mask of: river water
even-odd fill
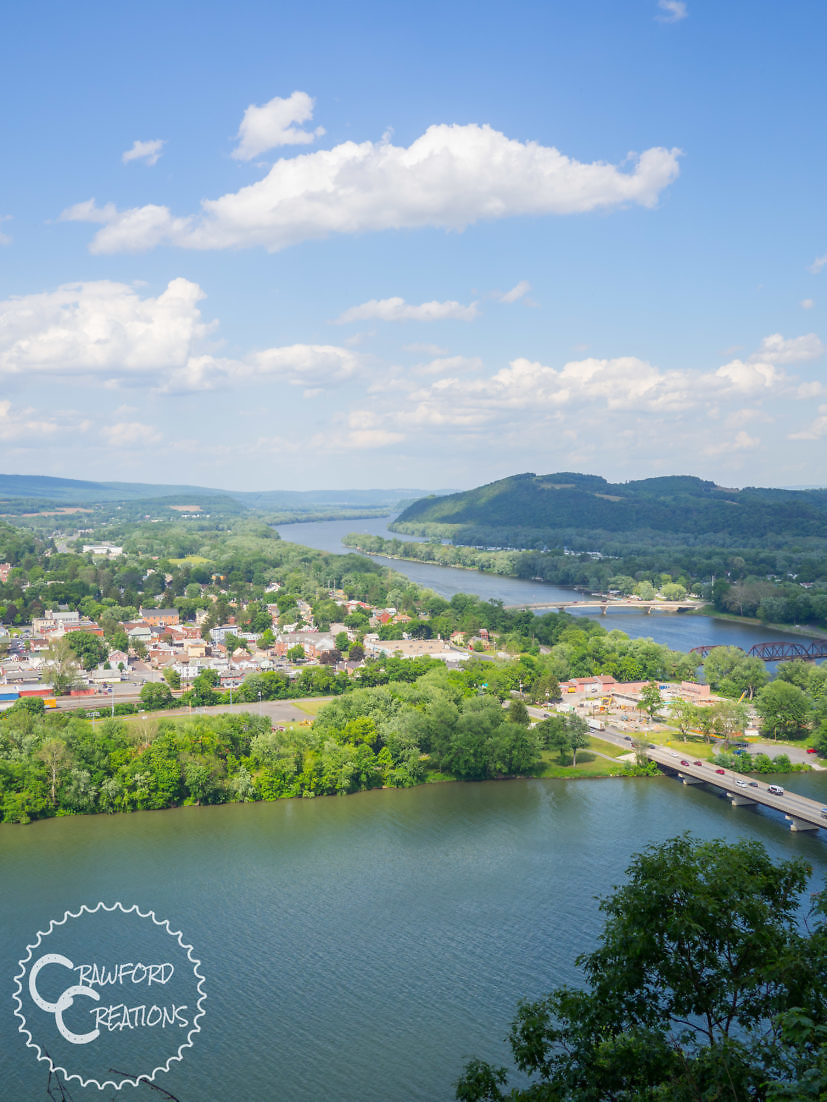
[[[780,640],[801,641],[801,636],[756,625],[741,624],[711,617],[672,613],[647,614],[628,610],[611,610],[599,621],[608,629],[618,629],[633,637],[648,637],[677,651],[688,651],[697,646],[708,644],[722,644],[739,646],[746,650],[755,643]],[[472,593],[486,600],[501,600],[507,605],[540,603],[546,601],[577,599],[581,595],[572,590],[547,584],[494,575],[460,568],[371,556],[409,578],[418,585],[431,589],[448,599],[457,593]],[[339,553],[349,551],[340,540],[350,532],[367,532],[387,538],[414,539],[389,531],[386,517],[352,520],[298,523],[279,526],[278,531],[283,539],[321,550]],[[574,615],[595,615],[595,612],[574,612]]]
[[[183,1102],[242,1098],[247,1102],[448,1102],[465,1060],[474,1056],[507,1061],[504,1039],[519,997],[539,997],[556,984],[577,981],[576,956],[593,947],[601,923],[595,898],[619,883],[634,852],[688,828],[701,837],[759,838],[776,857],[803,856],[815,866],[814,888],[824,885],[827,851],[821,838],[790,832],[776,812],[735,808],[707,791],[662,779],[520,781],[435,785],[407,791],[380,791],[347,797],[52,820],[25,827],[0,826],[2,971],[6,993],[0,1006],[0,1097],[17,1102],[45,1100],[47,1074],[17,1032],[10,996],[17,963],[35,932],[82,903],[137,903],[182,931],[202,962],[207,998],[202,1029],[182,1061],[156,1081]],[[145,1087],[102,1092],[69,1084],[73,1101],[106,1098],[160,1098]],[[96,960],[135,960],[114,936],[96,945]],[[795,778],[796,789],[827,801],[827,774]],[[77,1051],[79,1075],[92,1055]]]
[[[202,963],[207,997],[201,1031],[184,1058],[156,1081],[183,1102],[244,1098],[245,1102],[448,1102],[465,1061],[476,1056],[507,1063],[505,1037],[519,997],[539,997],[556,984],[578,982],[577,955],[593,947],[601,924],[596,899],[619,884],[634,852],[687,829],[702,838],[758,838],[775,857],[803,856],[814,866],[813,890],[823,887],[827,873],[827,849],[820,835],[792,834],[777,812],[737,808],[702,788],[658,779],[537,780],[441,785],[344,797],[94,817],[66,817],[25,826],[0,826],[0,971],[5,994],[0,1002],[0,1099],[46,1102],[47,1072],[19,1033],[11,996],[19,961],[39,930],[82,904],[137,904],[182,931]],[[474,592],[511,602],[541,600],[551,587],[447,568],[393,561],[389,565],[441,593]],[[755,641],[756,631],[698,617],[624,615],[608,622],[684,649],[703,641]],[[380,530],[376,521],[282,527],[283,537],[335,551],[338,537],[357,528]],[[157,1098],[147,1087],[100,1090],[69,1083],[72,1101]],[[827,804],[827,773],[789,777],[786,786]],[[96,943],[97,960],[131,960],[130,944],[111,934]],[[84,1076],[93,1045],[77,1051],[77,1072]],[[55,1027],[47,1013],[40,1028]]]

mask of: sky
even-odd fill
[[[76,478],[186,483],[242,490],[378,487],[467,488],[520,472],[579,471],[620,480],[691,473],[724,485],[823,486],[827,453],[827,89],[827,6],[819,0],[590,0],[303,3],[35,3],[9,8],[0,45],[0,382],[0,471]]]

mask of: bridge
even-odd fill
[[[736,647],[750,657],[757,657],[764,661],[774,661],[794,659],[814,660],[827,657],[827,638],[822,640],[794,641],[784,641],[757,643],[744,652],[742,648]],[[692,648],[690,653],[698,654],[701,659],[705,658],[711,651],[726,644],[712,644]]]
[[[503,606],[508,610],[524,610],[529,611],[551,609],[563,612],[569,609],[599,609],[602,615],[607,615],[608,608],[621,608],[625,610],[640,610],[651,614],[655,612],[686,612],[703,606],[703,601],[681,601],[616,599],[598,598],[590,600],[568,601],[551,601],[538,603],[511,605]]]
[[[735,807],[765,806],[781,812],[789,822],[791,831],[815,831],[820,828],[827,829],[827,809],[819,802],[786,790],[780,795],[769,792],[767,783],[763,780],[751,783],[751,779],[729,770],[716,771],[717,767],[707,762],[690,761],[675,751],[650,747],[646,752],[648,758],[656,762],[663,771],[678,778],[686,785],[704,784],[724,795]]]

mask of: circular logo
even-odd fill
[[[205,996],[199,962],[180,931],[171,930],[169,922],[137,907],[99,903],[91,908],[83,904],[77,912],[68,911],[36,936],[19,965],[14,994],[15,1012],[28,1047],[37,1050],[37,1059],[47,1062],[51,1071],[87,1086],[116,1088],[151,1081],[192,1046],[194,1034],[199,1033]]]

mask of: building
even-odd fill
[[[142,622],[151,627],[163,627],[171,625],[177,625],[179,622],[179,611],[175,608],[165,608],[147,609],[140,607],[139,612]]]

